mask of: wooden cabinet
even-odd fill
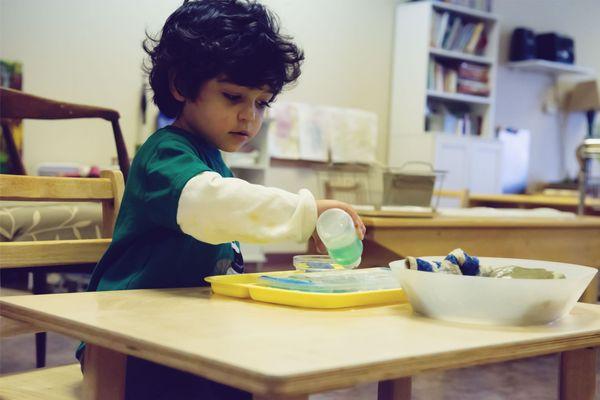
[[[397,168],[407,162],[416,160],[430,162],[436,170],[446,171],[442,189],[468,189],[473,193],[501,193],[501,185],[502,144],[498,140],[456,136],[444,134],[427,134],[425,135],[406,135],[400,136],[394,140],[394,147],[399,150],[390,155],[390,165]]]

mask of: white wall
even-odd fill
[[[23,61],[24,90],[39,95],[74,102],[109,107],[118,110],[122,116],[121,122],[128,147],[132,152],[136,134],[141,80],[140,67],[143,53],[140,45],[146,26],[155,30],[177,4],[177,1],[124,1],[114,0],[92,1],[62,0],[49,1],[29,0],[1,0],[0,19],[0,54],[2,58]],[[37,164],[46,161],[73,161],[104,166],[110,164],[111,157],[116,154],[110,124],[103,121],[73,121],[63,122],[25,121],[24,154],[26,167],[31,174]]]
[[[140,67],[144,54],[140,46],[146,27],[151,32],[158,31],[165,19],[181,2],[177,0],[52,0],[0,0],[0,57],[22,61],[24,65],[24,89],[32,93],[77,102],[112,107],[121,112],[123,129],[129,149],[133,151],[139,128],[138,104],[142,77]],[[281,99],[360,108],[377,112],[380,122],[379,159],[385,161],[391,62],[394,0],[264,0],[279,15],[285,31],[293,35],[304,49],[307,57],[298,86],[282,95]],[[561,146],[558,115],[545,115],[541,109],[541,99],[552,82],[548,76],[512,71],[501,66],[498,76],[497,123],[501,125],[528,128],[532,131],[532,154],[530,180],[557,180],[563,175],[559,165]],[[499,61],[505,61],[509,34],[515,26],[526,25],[538,31],[559,30],[576,39],[577,63],[600,70],[600,50],[597,42],[600,37],[600,0],[495,0],[495,11],[500,17],[503,34]],[[75,161],[90,164],[108,165],[115,153],[109,123],[72,121],[53,123],[30,121],[25,124],[25,163],[30,172],[41,161]],[[570,116],[566,134],[572,148],[583,135],[585,128],[583,116]],[[307,173],[289,172],[275,175],[274,184],[291,188]],[[572,170],[575,164],[570,147],[566,150]]]
[[[498,74],[496,121],[497,125],[529,129],[532,134],[529,182],[560,180],[566,176],[560,162],[563,152],[570,176],[574,177],[577,168],[575,158],[575,147],[586,134],[585,116],[581,113],[568,116],[566,126],[562,114],[547,114],[542,111],[542,100],[554,83],[553,78],[543,74],[511,70],[505,67],[501,67]],[[499,60],[501,64],[507,61],[511,33],[514,28],[522,26],[529,27],[537,33],[556,31],[574,38],[575,42],[576,64],[595,69],[596,73],[600,72],[600,46],[597,42],[600,38],[600,0],[495,0],[494,12],[500,15],[502,32],[500,45]],[[567,146],[562,145],[564,137]]]
[[[24,65],[24,90],[39,95],[75,102],[116,108],[122,115],[122,126],[128,147],[132,154],[140,127],[138,108],[142,77],[140,69],[144,54],[141,48],[144,31],[157,32],[166,18],[181,2],[176,0],[138,0],[134,1],[98,0],[0,0],[0,57],[11,60],[21,60]],[[284,30],[294,36],[307,55],[299,85],[291,91],[282,95],[281,99],[366,109],[379,114],[381,132],[387,132],[393,0],[269,0],[264,2],[280,16]],[[90,164],[108,165],[115,153],[109,124],[101,121],[91,123],[79,121],[59,122],[27,121],[25,127],[24,159],[30,174],[38,163],[46,161],[73,161]],[[378,154],[385,154],[385,134]]]

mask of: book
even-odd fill
[[[439,27],[437,30],[436,47],[440,47],[443,42],[444,36],[446,32],[446,30],[448,26],[450,15],[448,12],[444,12],[441,18]]]
[[[487,83],[489,79],[489,67],[473,63],[467,62],[461,62],[458,67],[458,78]]]
[[[460,93],[473,95],[484,96],[488,96],[490,92],[489,85],[485,83],[478,82],[464,79],[458,79],[457,86],[457,92]]]
[[[460,31],[462,27],[462,21],[460,17],[455,17],[448,36],[443,44],[443,48],[446,49],[451,49],[458,36]]]
[[[456,70],[451,69],[447,69],[445,72],[444,77],[444,91],[447,92],[452,93],[456,93],[457,89],[457,85],[458,75]]]
[[[435,62],[430,57],[428,65],[428,75],[427,88],[432,90],[435,89]]]
[[[475,49],[476,46],[479,41],[482,32],[485,26],[482,22],[478,22],[475,26],[471,35],[464,49],[467,53],[474,53]]]
[[[440,24],[442,15],[440,13],[434,12],[433,15],[433,19],[431,28],[430,45],[430,46],[435,47],[436,47],[436,43]]]
[[[462,29],[456,42],[455,47],[452,48],[452,50],[457,51],[463,51],[470,36],[474,28],[474,24],[472,23],[467,23]]]
[[[487,31],[488,30],[484,29],[481,34],[480,38],[475,48],[475,54],[480,55],[486,54],[485,53],[485,51],[487,46],[488,40],[488,36]]]

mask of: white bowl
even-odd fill
[[[479,257],[480,264],[495,267],[514,265],[530,268],[542,268],[565,273],[566,279],[510,279],[455,275],[419,271],[406,269],[405,260],[391,261],[390,266],[406,294],[414,311],[429,317],[444,320],[471,323],[501,325],[528,325],[549,323],[569,313],[596,273],[595,268],[563,263],[522,259],[497,258]],[[427,260],[436,261],[443,260],[443,256],[436,257],[419,257]]]

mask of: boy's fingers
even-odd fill
[[[315,244],[315,247],[318,253],[323,254],[324,254],[328,251],[327,250],[325,246],[318,236],[319,235],[315,232],[312,236],[312,238]]]
[[[363,240],[366,233],[366,228],[362,220],[358,214],[354,209],[351,209],[351,215],[354,222],[355,228],[356,228],[361,240]]]
[[[355,226],[361,240],[363,240],[366,233],[366,227],[362,224],[356,224],[355,222]]]

